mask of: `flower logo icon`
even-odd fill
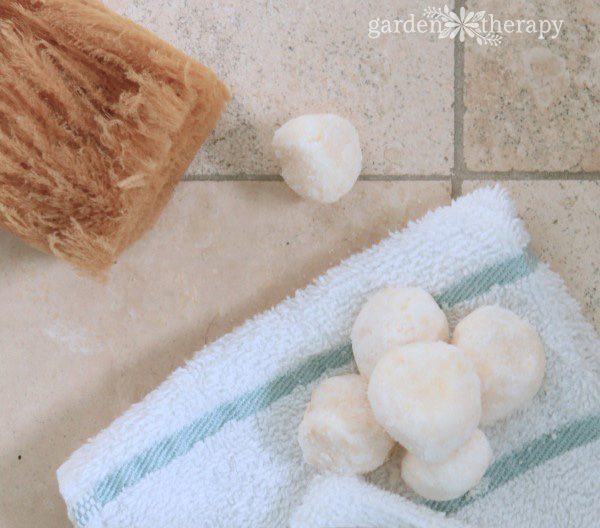
[[[452,19],[444,24],[445,28],[440,34],[439,38],[444,38],[449,35],[451,39],[454,39],[459,32],[459,40],[463,42],[465,41],[465,31],[470,38],[475,36],[474,30],[479,29],[479,22],[484,16],[485,12],[481,11],[477,13],[471,12],[467,12],[465,8],[461,6],[460,11],[460,17],[453,12],[450,11],[445,13]],[[447,6],[445,6],[445,10],[447,10]]]
[[[440,39],[449,37],[453,40],[458,34],[460,42],[464,42],[465,38],[465,34],[472,38],[476,38],[478,45],[487,44],[495,46],[501,43],[502,36],[498,35],[493,32],[489,32],[485,35],[480,28],[480,21],[485,17],[485,11],[474,12],[465,10],[465,7],[461,7],[458,15],[452,11],[445,4],[444,9],[427,7],[424,12],[425,18],[438,19],[444,22],[444,29],[440,31],[439,36]]]

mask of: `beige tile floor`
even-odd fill
[[[568,24],[559,41],[543,41],[507,36],[500,48],[479,48],[472,40],[462,44],[425,35],[390,35],[373,41],[367,38],[368,19],[420,13],[423,4],[415,0],[348,2],[341,0],[305,3],[289,1],[105,0],[108,4],[214,68],[232,89],[233,99],[221,122],[189,170],[188,181],[180,185],[157,226],[119,260],[106,287],[78,277],[61,263],[36,252],[0,231],[0,348],[5,356],[0,374],[0,527],[17,528],[69,526],[53,473],[68,454],[142,397],[199,348],[256,313],[276,303],[349,254],[380,240],[387,232],[477,186],[503,180],[531,232],[533,250],[560,273],[590,319],[600,331],[600,127],[596,95],[600,79],[598,25],[600,9],[593,0],[566,2],[478,1],[472,5],[501,17],[556,13]],[[281,182],[268,144],[275,128],[293,114],[325,110],[341,113],[357,124],[364,147],[363,180],[337,205],[321,206],[301,201]]]
[[[150,29],[164,39],[214,68],[232,91],[232,100],[213,134],[189,170],[191,175],[257,177],[277,174],[277,164],[270,148],[273,129],[295,115],[319,112],[336,112],[352,120],[360,134],[365,156],[364,173],[370,175],[419,174],[451,174],[453,135],[452,93],[453,61],[452,46],[439,46],[435,35],[420,35],[424,38],[367,39],[368,19],[394,13],[399,2],[392,0],[358,2],[338,0],[310,3],[310,8],[297,0],[271,1],[224,0],[216,2],[178,0],[166,2],[162,0],[106,0],[106,4]],[[402,4],[410,12],[420,12],[422,1],[403,0]],[[427,68],[420,67],[426,61]]]
[[[566,20],[561,35],[555,39],[539,40],[527,34],[506,34],[504,44],[496,48],[481,46],[466,46],[464,55],[465,71],[464,99],[466,111],[464,117],[464,150],[466,166],[472,171],[560,171],[571,172],[600,170],[600,105],[598,99],[600,84],[600,9],[597,2],[581,0],[571,2],[539,0],[517,1],[495,0],[477,0],[469,4],[472,9],[485,10],[503,20],[548,18]]]

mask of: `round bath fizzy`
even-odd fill
[[[458,348],[443,342],[429,343],[415,343],[399,347],[384,356],[377,364],[371,375],[368,390],[368,398],[377,420],[392,437],[418,457],[429,462],[441,461],[448,457],[452,451],[466,442],[475,432],[481,416],[480,383],[473,365]]]
[[[443,501],[451,500],[459,497],[479,483],[493,459],[492,450],[486,437],[482,431],[476,430],[475,434],[463,445],[452,452],[446,460],[432,463],[424,461],[408,451],[404,455],[402,461],[401,475],[406,484],[418,494],[423,497],[430,500]]]
[[[449,333],[446,316],[429,293],[417,287],[407,287],[403,288],[387,288],[379,291],[369,298],[362,308],[352,328],[351,337],[354,356],[360,373],[368,378],[381,357],[393,347],[414,342],[448,341]]]
[[[367,384],[359,375],[350,374],[330,378],[322,382],[314,391],[299,429],[299,443],[307,463],[319,469],[332,471],[343,474],[357,474],[371,471],[383,464],[394,444],[393,440],[375,420],[367,399]]]
[[[361,171],[362,155],[358,134],[354,126],[347,120],[334,114],[313,114],[300,116],[287,122],[275,132],[272,143],[275,153],[282,166],[282,177],[291,188],[302,197],[325,203],[335,202],[350,190],[356,181]]]
[[[484,306],[477,309],[460,321],[455,330],[452,341],[474,364],[482,383],[482,425],[488,425],[508,416],[521,407],[535,395],[541,386],[545,369],[545,360],[543,344],[535,328],[509,310],[496,306]]]

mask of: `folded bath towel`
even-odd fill
[[[600,341],[565,290],[562,280],[527,252],[528,236],[502,188],[479,190],[429,214],[375,246],[343,262],[289,299],[203,349],[152,393],[79,450],[58,471],[59,484],[71,519],[78,527],[293,527],[497,527],[598,526],[600,521]],[[541,391],[527,407],[509,419],[485,429],[497,457],[480,484],[463,498],[444,503],[425,501],[413,495],[400,481],[397,456],[367,476],[354,478],[320,475],[304,463],[297,441],[297,429],[313,388],[324,377],[355,370],[349,338],[352,323],[367,296],[387,285],[415,285],[430,291],[447,313],[451,326],[479,305],[497,303],[528,319],[540,331],[546,348],[547,374]]]

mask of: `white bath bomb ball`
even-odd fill
[[[420,458],[430,462],[441,461],[470,438],[476,430],[481,416],[480,383],[474,366],[457,347],[442,342],[429,343],[415,343],[399,347],[382,357],[371,374],[368,390],[368,398],[377,420],[391,436],[406,448]]]
[[[447,318],[429,293],[417,287],[406,287],[404,288],[387,288],[379,291],[369,298],[362,308],[353,326],[351,334],[353,352],[358,369],[363,376],[369,377],[379,359],[391,348],[413,342],[448,341],[449,335]]]
[[[455,330],[452,341],[474,364],[482,383],[482,425],[488,425],[508,416],[527,402],[536,394],[542,384],[545,368],[544,346],[535,328],[509,310],[496,306],[484,306],[477,309],[460,321]]]
[[[345,474],[355,474],[368,472],[380,466],[386,459],[394,445],[394,441],[375,420],[367,399],[367,384],[359,375],[350,374],[330,378],[322,382],[314,391],[299,429],[299,442],[306,462],[319,469]]]
[[[492,450],[486,437],[482,431],[476,430],[472,437],[463,445],[452,452],[448,458],[443,461],[433,463],[425,461],[408,451],[404,455],[402,461],[401,475],[406,484],[418,494],[427,499],[439,501],[445,501],[458,498],[479,483],[493,459]]]
[[[361,171],[362,156],[358,134],[354,126],[347,120],[334,114],[313,114],[300,116],[287,122],[275,132],[272,142],[276,156],[282,165],[282,177],[290,187],[302,197],[325,203],[335,202],[350,190],[356,181]]]

